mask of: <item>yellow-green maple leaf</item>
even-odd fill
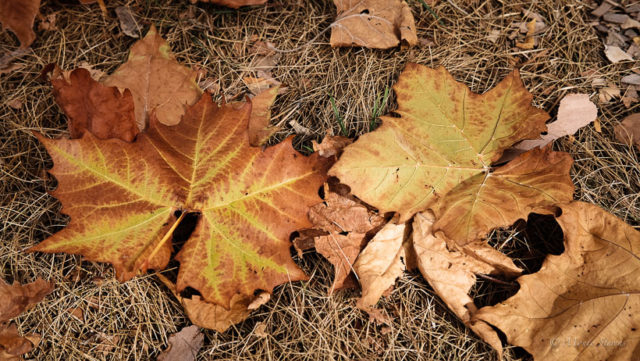
[[[167,265],[171,254],[171,243],[160,241],[175,223],[175,211],[200,213],[197,226],[176,258],[181,262],[177,285],[179,292],[188,286],[198,289],[205,299],[228,308],[233,297],[239,295],[253,296],[256,290],[272,291],[273,287],[281,283],[307,278],[290,257],[289,233],[310,226],[307,216],[308,207],[320,201],[317,192],[326,177],[327,161],[317,155],[305,157],[293,149],[290,138],[265,150],[249,146],[247,130],[251,105],[237,109],[230,105],[216,106],[209,95],[204,95],[198,103],[188,109],[178,126],[165,126],[152,118],[148,131],[140,134],[134,143],[126,143],[118,139],[100,140],[87,132],[82,138],[53,140],[38,136],[55,162],[51,173],[58,179],[59,187],[52,194],[63,203],[63,212],[71,217],[69,226],[32,248],[38,251],[83,254],[87,259],[113,263],[120,280],[125,280],[148,268],[161,269]]]
[[[353,144],[347,147],[337,164],[329,172],[348,185],[356,196],[384,212],[392,211],[400,213],[402,221],[409,219],[415,213],[433,206],[436,200],[467,179],[490,171],[491,163],[499,158],[504,150],[519,140],[537,137],[545,128],[545,121],[549,118],[547,113],[531,105],[532,95],[524,88],[517,70],[512,72],[494,88],[482,95],[471,92],[464,84],[458,82],[442,67],[435,69],[416,64],[408,64],[394,87],[398,102],[397,117],[382,116],[383,124],[373,132],[363,135]]]

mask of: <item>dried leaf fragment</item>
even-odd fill
[[[527,32],[525,40],[523,43],[519,42],[516,42],[516,46],[519,48],[527,50],[533,49],[535,46],[535,40],[534,35],[536,31],[536,19],[533,19],[527,23]]]
[[[13,323],[8,324],[0,323],[0,360],[5,361],[18,361],[22,360],[21,355],[31,351],[39,338],[37,335],[20,336],[18,332],[17,326]]]
[[[328,158],[334,156],[338,156],[347,145],[353,143],[353,139],[341,136],[326,135],[320,143],[318,143],[314,140],[312,140],[312,144],[314,152],[318,152],[320,156]]]
[[[622,122],[614,128],[614,133],[618,141],[624,144],[628,144],[630,143],[636,146],[636,148],[640,149],[640,113],[634,113],[624,118]]]
[[[404,0],[334,0],[337,10],[337,20],[331,24],[332,30],[330,41],[332,47],[349,46],[362,46],[370,48],[385,49],[397,46],[402,42],[408,45],[412,46],[418,43],[414,18],[408,5]]]
[[[633,59],[630,55],[623,51],[620,47],[611,45],[605,45],[605,54],[608,59],[614,64],[622,61],[633,61]]]
[[[40,6],[40,0],[2,0],[0,3],[0,22],[3,29],[8,29],[14,33],[20,42],[20,48],[26,48],[30,46],[36,37],[35,33],[33,29],[34,22]]]
[[[117,16],[120,24],[120,27],[123,33],[128,36],[136,39],[140,37],[141,30],[134,16],[129,7],[123,6],[118,6],[115,10]]]
[[[547,134],[542,135],[540,139],[532,140],[525,140],[515,145],[514,148],[526,151],[535,147],[543,147],[549,143],[564,136],[576,134],[575,133],[580,129],[590,124],[597,118],[598,112],[596,105],[590,101],[588,94],[571,94],[564,97],[561,101],[558,111],[557,120],[547,125]]]
[[[83,68],[77,68],[68,75],[68,79],[64,76],[52,77],[53,92],[57,103],[62,107],[68,118],[68,126],[71,138],[79,138],[87,130],[100,139],[118,138],[130,143],[139,132],[135,119],[133,96],[127,88],[122,94],[117,87],[107,87],[93,79],[89,71]]]
[[[638,293],[640,286],[637,275],[640,270],[640,233],[619,219],[594,205],[577,201],[559,206],[563,213],[557,219],[564,233],[565,252],[560,255],[549,255],[537,273],[523,276],[518,279],[520,286],[518,293],[500,304],[480,309],[475,317],[496,326],[506,334],[509,343],[523,348],[533,355],[535,360],[630,360],[636,355],[640,342],[638,335],[640,331],[640,297]]]
[[[202,334],[197,326],[187,326],[169,337],[169,346],[157,358],[158,361],[195,361],[198,352],[202,347],[204,343],[204,334]]]
[[[271,136],[279,130],[279,127],[275,126],[270,126],[271,116],[271,107],[273,104],[280,88],[279,86],[275,86],[259,93],[251,99],[252,109],[249,124],[249,142],[251,146],[261,146],[266,144]]]
[[[342,289],[349,275],[353,270],[353,265],[366,243],[365,238],[365,234],[351,232],[346,235],[332,233],[326,236],[320,236],[315,238],[315,247],[316,251],[326,258],[328,261],[334,265],[334,280],[328,294],[332,294],[334,291]]]
[[[0,324],[16,317],[30,308],[43,299],[47,295],[52,292],[54,285],[38,277],[38,279],[31,283],[22,285],[15,281],[12,285],[7,284],[4,280],[0,279]]]
[[[315,235],[314,244],[316,251],[325,257],[334,267],[334,280],[328,294],[347,287],[346,281],[353,270],[353,264],[366,243],[368,233],[379,229],[384,223],[384,218],[370,210],[360,203],[348,196],[343,196],[329,190],[329,186],[325,185],[325,201],[317,204],[309,209],[309,218],[315,229],[325,231],[326,235]]]

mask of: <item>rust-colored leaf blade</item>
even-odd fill
[[[150,114],[155,114],[159,122],[166,125],[174,125],[179,122],[187,107],[195,103],[201,92],[196,81],[196,72],[187,67],[178,64],[167,43],[157,31],[153,25],[144,38],[138,41],[132,46],[127,62],[121,66],[103,82],[107,86],[117,86],[120,90],[129,89],[133,95],[135,107],[136,122],[140,130],[145,130]]]
[[[463,84],[456,82],[444,68],[432,69],[418,64],[408,64],[394,87],[398,100],[398,118],[388,116],[382,117],[384,123],[378,129],[362,136],[353,144],[346,147],[343,154],[330,173],[351,187],[353,193],[382,212],[395,211],[401,214],[401,221],[408,220],[415,213],[433,206],[436,200],[467,179],[477,175],[489,168],[491,163],[499,158],[504,150],[519,140],[537,137],[544,129],[548,114],[531,106],[532,95],[524,88],[517,71],[512,72],[494,88],[482,95],[473,93]]]
[[[100,139],[118,138],[128,142],[132,141],[139,132],[135,122],[134,103],[131,93],[127,88],[122,94],[116,87],[107,87],[94,80],[88,70],[79,68],[71,72],[68,80],[62,76],[51,79],[54,96],[57,102],[64,110],[68,118],[68,125],[71,138],[79,138],[87,130]]]
[[[161,158],[152,156],[155,150],[147,135],[143,132],[137,142],[127,143],[118,139],[100,140],[87,131],[81,139],[62,139],[54,140],[38,135],[38,139],[45,145],[54,162],[54,166],[49,172],[58,179],[58,188],[51,193],[63,204],[62,212],[70,216],[70,223],[63,229],[30,249],[34,251],[81,254],[89,260],[113,263],[119,280],[127,280],[146,268],[161,269],[168,263],[171,250],[168,243],[150,259],[146,259],[175,220],[173,214],[185,192],[179,187],[181,179],[167,167]]]
[[[27,48],[35,40],[36,36],[33,30],[34,21],[40,6],[40,0],[4,0],[0,2],[0,22],[3,28],[9,29],[17,36],[20,43],[20,48]]]
[[[581,202],[560,205],[563,214],[556,219],[562,227],[565,239],[565,253],[548,256],[539,272],[518,278],[520,289],[516,295],[497,305],[480,309],[476,315],[477,319],[483,320],[499,328],[506,334],[509,343],[522,347],[534,356],[535,360],[553,361],[578,360],[629,360],[636,356],[640,345],[640,317],[637,311],[640,306],[638,275],[640,271],[640,232],[597,206]]]
[[[483,237],[493,228],[509,226],[519,219],[525,218],[533,209],[570,201],[573,197],[574,187],[570,175],[573,160],[568,153],[552,151],[549,147],[543,149],[535,148],[525,153],[493,172],[479,174],[466,180],[447,193],[434,210],[438,220],[434,226],[434,231],[442,231],[451,239],[462,245]]]
[[[4,280],[0,279],[0,323],[3,323],[11,319],[16,317],[43,299],[47,295],[52,292],[54,285],[38,277],[37,281],[23,285],[15,282],[11,285],[7,284]]]

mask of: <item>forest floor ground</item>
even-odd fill
[[[126,60],[129,48],[136,40],[122,34],[113,9],[129,4],[145,32],[153,22],[166,39],[182,64],[202,69],[213,88],[231,96],[248,91],[242,78],[256,75],[255,56],[250,49],[255,41],[269,41],[279,48],[300,50],[281,54],[272,76],[287,86],[287,91],[276,99],[272,122],[284,125],[276,141],[295,132],[288,123],[293,120],[311,132],[297,137],[295,144],[302,151],[329,132],[342,133],[331,98],[349,136],[353,137],[368,131],[375,118],[396,108],[393,93],[378,111],[385,90],[390,89],[407,62],[446,67],[455,78],[481,94],[494,86],[518,64],[526,87],[534,96],[534,104],[555,116],[560,99],[570,93],[587,93],[598,106],[600,131],[592,124],[572,137],[555,142],[554,148],[569,152],[576,161],[571,174],[576,185],[575,198],[597,204],[631,224],[640,225],[640,161],[634,148],[616,141],[612,129],[625,116],[640,110],[638,103],[627,109],[618,98],[601,103],[592,84],[593,75],[615,84],[637,64],[612,64],[605,58],[603,43],[589,21],[592,2],[576,0],[504,1],[443,1],[432,7],[439,20],[417,0],[407,0],[414,14],[421,45],[408,49],[376,50],[361,48],[330,48],[328,31],[308,43],[335,20],[335,8],[330,0],[270,0],[267,5],[234,10],[205,4],[191,5],[187,0],[107,1],[108,16],[104,17],[97,5],[80,5],[73,1],[45,0],[40,10],[45,15],[56,13],[56,30],[38,30],[36,42],[16,63],[22,67],[0,77],[0,260],[1,278],[29,282],[40,276],[56,283],[55,293],[16,320],[20,331],[39,333],[43,339],[27,360],[151,360],[167,345],[167,337],[189,324],[180,305],[153,273],[120,284],[109,265],[83,261],[76,255],[27,253],[23,251],[61,229],[68,222],[58,201],[46,192],[55,188],[55,180],[45,174],[53,162],[31,132],[38,131],[51,137],[66,136],[66,117],[55,103],[49,83],[38,80],[42,67],[53,62],[68,70],[86,63],[108,74]],[[343,291],[327,297],[332,275],[331,265],[311,252],[296,261],[311,275],[310,281],[282,285],[276,289],[271,300],[248,319],[224,333],[205,331],[205,343],[197,360],[496,360],[496,354],[458,321],[417,273],[406,274],[380,305],[395,319],[390,327],[375,325],[354,305],[359,291]],[[532,10],[545,17],[547,27],[534,50],[520,50],[509,37],[512,22],[526,21],[522,10]],[[515,284],[479,279],[474,291],[486,305],[515,292]],[[494,232],[492,240],[507,252],[522,246],[526,240],[514,229]],[[0,34],[0,55],[16,49],[18,41],[6,31]],[[509,347],[505,360],[527,359],[525,352]],[[494,42],[489,37],[495,29],[501,34]],[[265,334],[255,332],[257,326],[265,324]]]

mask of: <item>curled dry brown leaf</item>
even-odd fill
[[[471,255],[465,253],[465,249],[456,246],[455,242],[447,239],[441,232],[433,234],[433,225],[435,218],[432,212],[426,211],[415,215],[413,223],[413,242],[419,270],[437,294],[463,323],[469,327],[500,354],[502,353],[502,344],[496,332],[485,322],[471,320],[477,309],[472,298],[468,295],[476,280],[476,274],[495,274],[502,273],[505,267],[510,268],[512,272],[520,272],[511,259],[489,246],[483,247],[484,252],[492,254],[487,259],[493,259],[491,263],[500,263],[502,267],[498,268],[482,259],[471,249]],[[452,250],[448,248],[448,244],[452,246]],[[471,248],[470,244],[464,247]]]
[[[388,324],[388,320],[378,318],[380,311],[375,309],[374,306],[385,292],[395,284],[396,279],[402,275],[406,268],[405,236],[406,224],[396,224],[391,221],[384,226],[367,245],[358,257],[354,266],[354,270],[362,288],[362,295],[357,302],[358,308],[367,311],[374,320]]]
[[[353,264],[368,240],[367,236],[369,232],[374,232],[384,224],[384,218],[366,207],[349,196],[343,196],[329,190],[329,186],[325,184],[325,200],[311,207],[309,211],[309,218],[315,229],[323,231],[328,234],[314,236],[314,243],[316,251],[325,257],[334,267],[334,280],[328,294],[330,294],[349,285],[344,283],[353,270]]]
[[[516,295],[497,305],[483,308],[476,313],[475,317],[497,327],[506,334],[509,343],[522,347],[534,356],[535,360],[553,361],[580,360],[631,360],[637,353],[640,345],[640,285],[637,276],[640,272],[640,232],[595,205],[576,201],[559,206],[563,213],[556,219],[563,229],[565,251],[560,255],[549,255],[538,272],[518,278],[520,289]]]
[[[33,30],[34,22],[40,6],[40,0],[2,0],[0,3],[0,23],[3,29],[8,29],[16,35],[20,43],[20,48],[25,48],[29,47],[36,37],[35,33]]]
[[[136,122],[139,129],[145,130],[150,116],[154,114],[160,123],[166,125],[175,125],[179,122],[187,107],[194,104],[201,93],[196,81],[196,71],[178,64],[167,43],[160,35],[153,25],[144,38],[138,41],[132,46],[127,62],[123,64],[102,83],[107,86],[115,86],[122,90],[129,89],[133,96],[135,107]]]
[[[330,41],[332,47],[349,46],[361,46],[371,48],[385,49],[397,46],[401,43],[412,46],[418,43],[416,32],[415,22],[410,8],[404,0],[333,0],[337,10],[337,20],[330,25],[332,29]]]

